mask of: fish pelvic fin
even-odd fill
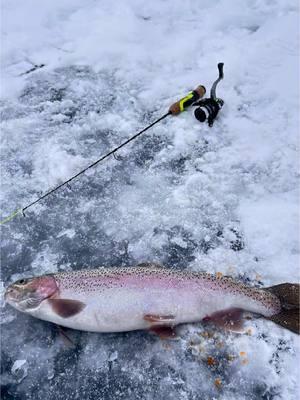
[[[145,314],[143,318],[143,319],[151,324],[166,324],[171,325],[174,323],[175,317],[174,315],[163,315],[149,314]]]
[[[156,335],[161,339],[163,340],[168,339],[176,339],[177,337],[176,331],[175,331],[174,327],[168,326],[154,326],[150,328],[149,331]]]
[[[300,334],[300,285],[292,283],[285,283],[277,285],[264,289],[275,295],[280,301],[281,306],[281,310],[279,313],[267,318],[277,324],[295,333]]]
[[[143,318],[145,321],[149,323],[149,331],[155,334],[161,339],[175,339],[177,336],[174,327],[175,316],[173,315],[162,315],[150,314],[146,314]]]

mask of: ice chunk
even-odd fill
[[[112,362],[118,359],[118,353],[119,352],[116,351],[112,352],[109,356],[108,361]]]
[[[15,378],[18,383],[20,383],[22,380],[26,378],[28,369],[28,365],[26,360],[22,359],[15,361],[11,369],[11,371]]]

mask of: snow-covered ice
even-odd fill
[[[78,171],[164,113],[170,104],[198,85],[203,84],[209,89],[217,74],[217,62],[224,62],[225,79],[218,86],[218,94],[226,103],[213,129],[194,120],[192,110],[165,120],[121,151],[117,159],[111,158],[54,195],[3,226],[1,233],[1,278],[4,285],[19,277],[70,269],[130,265],[145,261],[155,261],[174,268],[186,268],[228,274],[254,285],[268,285],[299,280],[299,12],[296,1],[285,0],[151,1],[129,0],[125,2],[64,0],[26,1],[11,0],[2,3],[1,81],[1,219]],[[300,394],[300,348],[298,337],[265,320],[247,321],[247,334],[241,335],[206,330],[201,324],[181,327],[179,341],[161,341],[145,332],[117,334],[93,334],[67,331],[76,348],[66,346],[53,325],[33,319],[6,306],[1,301],[1,394],[3,399],[73,400],[78,399],[147,399],[297,400]],[[27,376],[21,378],[16,372],[25,367]],[[25,72],[42,63],[46,66],[29,73]]]

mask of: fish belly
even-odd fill
[[[65,298],[72,299],[83,302],[85,305],[84,309],[77,314],[71,317],[63,318],[56,314],[47,300],[43,301],[38,310],[32,312],[32,315],[38,318],[52,322],[62,326],[86,331],[99,332],[116,332],[143,329],[150,329],[153,324],[158,325],[176,325],[181,323],[196,322],[215,311],[222,306],[219,298],[211,299],[205,298],[185,289],[152,290],[132,289],[111,289],[97,294],[93,293],[77,296],[71,296],[70,293],[62,293],[60,297]],[[152,316],[161,318],[160,322],[149,322],[148,316]]]

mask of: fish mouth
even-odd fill
[[[14,285],[9,285],[11,286],[8,286],[4,294],[4,299],[5,303],[17,309],[22,310],[22,308],[19,294],[17,290],[12,286]]]
[[[35,295],[29,295],[31,294],[27,291],[23,291],[19,288],[14,285],[9,285],[4,294],[4,298],[5,302],[17,309],[24,311],[29,308],[32,308],[37,306],[40,304],[41,300],[36,297]]]
[[[5,293],[4,294],[4,298],[5,302],[9,303],[12,302],[17,302],[19,298],[19,296],[18,292],[14,287],[14,285],[9,285],[6,289]]]
[[[49,275],[50,276],[44,276],[26,279],[22,279],[8,286],[5,291],[4,296],[4,300],[13,307],[18,309],[22,311],[30,310],[39,306],[43,300],[47,299],[58,291],[58,288],[54,277]]]

